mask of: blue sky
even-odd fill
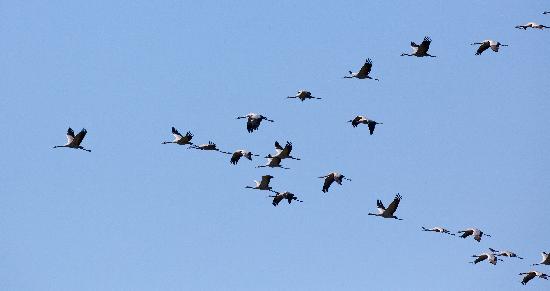
[[[543,251],[550,251],[550,236],[547,226],[550,149],[548,114],[550,31],[519,31],[513,26],[531,21],[550,25],[550,16],[540,14],[550,8],[546,1],[471,1],[467,3],[391,1],[275,1],[224,3],[209,1],[4,1],[0,3],[1,62],[0,139],[2,162],[0,169],[0,290],[368,290],[515,290],[521,288],[519,272],[529,271]],[[291,170],[253,168],[265,159],[241,160],[237,166],[229,165],[229,157],[218,153],[193,151],[180,146],[159,144],[171,139],[170,126],[195,133],[194,142],[215,141],[223,151],[245,148],[263,155],[273,152],[273,141],[292,141],[298,161],[284,161]],[[274,189],[294,192],[306,202],[273,207],[265,192],[243,189],[265,174],[271,174]],[[493,236],[480,242],[420,232],[420,227],[439,225],[455,230],[475,225]],[[503,261],[496,266],[468,264],[470,256],[490,248],[511,249],[527,259]],[[397,213],[404,221],[390,221],[367,216],[376,207],[376,198],[388,203],[398,191],[404,198]],[[50,148],[65,142],[66,127],[89,129],[84,143],[92,152]],[[430,50],[437,58],[400,57],[401,52],[410,52],[409,41],[419,42],[428,34],[433,40]],[[249,135],[244,122],[234,117],[255,111],[275,120]],[[354,180],[321,193],[322,181],[316,177],[338,170]],[[350,70],[357,71],[368,56],[374,63],[372,74],[382,81],[341,79]],[[469,43],[491,38],[511,46],[476,57]],[[346,121],[361,113],[383,123],[371,137],[366,127],[352,128]],[[285,98],[303,87],[322,99],[303,103]],[[527,286],[532,290],[547,290],[550,283],[535,279]],[[550,273],[545,265],[537,269]]]

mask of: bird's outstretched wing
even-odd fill
[[[269,185],[270,181],[272,177],[273,176],[267,175],[263,175],[259,187],[262,188],[267,188]]]
[[[376,123],[377,122],[369,122],[368,125],[369,131],[371,136],[373,134],[375,129]]]
[[[87,130],[83,128],[74,138],[73,143],[74,145],[79,146],[83,140],[87,132]]]
[[[289,156],[292,150],[292,143],[287,141],[287,142],[282,152],[284,156]]]
[[[175,127],[172,127],[172,134],[173,134],[175,138],[180,139],[183,137]]]
[[[476,53],[476,55],[480,55],[486,50],[490,47],[490,43],[488,42],[483,42],[477,50]]]
[[[74,137],[74,133],[73,129],[69,127],[67,131],[67,144],[71,144],[73,142],[75,135]]]
[[[402,199],[402,196],[399,194],[397,194],[394,199],[390,204],[386,210],[389,213],[387,214],[393,215],[397,209],[401,199]]]
[[[377,208],[380,214],[382,214],[386,209],[382,201],[381,200],[377,200]]]
[[[431,43],[431,39],[430,38],[426,36],[423,41],[418,48],[418,53],[422,54],[427,52]]]
[[[322,191],[326,193],[330,187],[333,182],[334,182],[334,175],[332,174],[329,175],[325,177],[327,178],[325,178]]]
[[[357,127],[360,123],[360,121],[361,121],[363,117],[361,116],[356,116],[352,121],[352,123],[351,121],[353,127]]]
[[[260,125],[261,121],[261,119],[251,119],[249,118],[247,122],[247,128],[248,132],[252,132],[258,129]]]
[[[238,151],[237,151],[233,153],[231,158],[230,161],[231,164],[237,164],[239,160],[243,155],[242,156],[242,152]]]
[[[357,75],[368,76],[371,70],[372,66],[372,62],[370,58],[366,60],[364,65],[361,68]]]

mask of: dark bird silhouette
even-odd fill
[[[172,141],[168,141],[162,142],[162,144],[166,144],[173,143],[180,145],[185,145],[187,144],[192,145],[193,143],[189,142],[192,140],[193,136],[193,134],[192,133],[188,131],[185,135],[185,136],[179,133],[177,129],[174,127],[172,127],[172,133],[174,136],[174,140]]]
[[[263,119],[269,122],[274,122],[274,120],[269,119],[262,115],[254,113],[250,113],[245,116],[240,116],[235,119],[242,119],[246,118],[247,120],[247,131],[250,133],[258,129]]]
[[[394,214],[396,211],[402,198],[402,196],[398,193],[388,207],[389,208],[385,208],[381,200],[377,200],[377,205],[378,213],[368,213],[368,215],[381,216],[379,217],[388,218],[394,218],[392,219],[402,220],[402,219],[395,216]]]
[[[353,120],[349,120],[353,127],[357,127],[360,124],[367,124],[369,129],[370,134],[371,136],[374,132],[375,128],[377,124],[383,124],[383,123],[372,120],[364,116],[358,115]]]
[[[329,189],[333,182],[335,182],[340,185],[342,185],[342,181],[345,180],[351,181],[351,179],[347,178],[343,175],[337,172],[332,172],[324,176],[318,178],[324,179],[324,183],[322,188],[322,192],[327,193]]]
[[[529,272],[519,273],[519,275],[525,275],[522,280],[521,283],[522,285],[526,285],[529,281],[536,277],[538,277],[542,279],[548,280],[548,275],[538,271],[531,271]]]
[[[85,148],[81,146],[81,144],[85,136],[86,136],[87,130],[83,128],[75,137],[74,131],[69,127],[67,131],[67,142],[65,145],[61,145],[55,146],[52,148],[68,147],[66,148],[80,149],[89,152],[91,152],[91,150],[85,149]]]
[[[482,231],[476,228],[468,228],[468,229],[456,232],[459,234],[462,233],[461,238],[466,238],[469,236],[473,235],[474,239],[479,242],[480,242],[483,235],[488,236],[486,237],[491,237],[491,235],[487,234],[486,234]]]
[[[269,175],[264,175],[261,180],[260,182],[255,180],[254,181],[256,185],[255,187],[250,186],[246,186],[245,188],[261,190],[270,190],[273,188],[269,186],[269,184],[271,179],[274,178],[273,176]]]
[[[349,71],[349,76],[345,76],[342,78],[348,78],[367,79],[373,79],[377,81],[379,81],[379,79],[370,77],[369,74],[370,74],[372,67],[372,62],[370,58],[367,58],[363,66],[361,68],[358,73],[354,73],[351,71]]]
[[[501,46],[506,47],[504,46],[508,46],[492,40],[485,40],[482,42],[478,42],[470,44],[473,45],[480,45],[478,49],[477,50],[475,55],[480,55],[486,50],[489,48],[491,48],[494,52],[498,52],[500,47]]]
[[[402,52],[401,56],[409,56],[424,57],[428,56],[429,57],[437,57],[432,55],[428,54],[428,51],[432,40],[427,36],[426,36],[423,41],[419,46],[415,42],[411,42],[412,52],[411,54],[403,53]]]
[[[321,98],[312,96],[311,92],[310,92],[306,90],[299,90],[295,96],[289,96],[286,98],[294,99],[296,98],[303,102],[304,101],[307,99],[323,99]]]
[[[295,194],[288,192],[281,192],[271,191],[276,193],[276,195],[271,195],[268,197],[273,197],[273,200],[272,205],[276,207],[282,200],[286,199],[288,202],[288,204],[291,204],[292,201],[295,200],[298,202],[303,202],[302,200],[298,200],[298,199]]]

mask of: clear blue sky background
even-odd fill
[[[531,270],[530,264],[540,261],[540,251],[550,251],[548,211],[550,147],[548,115],[550,108],[550,31],[519,31],[513,26],[531,21],[550,25],[550,17],[540,14],[550,8],[548,1],[339,1],[253,1],[233,3],[208,1],[0,1],[0,91],[0,149],[0,290],[506,290],[521,289],[519,272]],[[263,158],[229,165],[229,157],[219,153],[192,151],[180,146],[159,144],[171,139],[170,126],[195,133],[194,142],[216,141],[222,150],[245,148],[263,155],[273,152],[273,141],[293,141],[299,161],[284,161],[291,170],[253,168],[266,162]],[[298,194],[306,202],[273,207],[265,192],[243,189],[264,174],[273,174],[273,187]],[[494,236],[480,242],[420,232],[420,226],[443,225],[453,230],[476,226]],[[489,247],[511,249],[527,259],[471,266],[470,255],[485,251]],[[398,191],[404,198],[397,213],[404,221],[385,220],[367,216],[379,198],[388,203]],[[84,143],[93,153],[51,147],[65,142],[66,127],[89,129]],[[250,135],[238,116],[252,111],[276,120]],[[322,194],[320,176],[336,169],[354,180]],[[399,57],[428,34],[433,40],[431,52],[439,58]],[[373,73],[380,81],[342,79],[349,69],[356,71],[368,56],[374,61]],[[496,54],[489,51],[478,57],[470,43],[490,38],[510,45]],[[346,121],[361,113],[383,123],[371,137],[366,127],[352,128]],[[284,98],[304,87],[323,99],[302,103]],[[550,282],[534,280],[528,284],[529,290],[549,290]],[[537,269],[550,273],[548,265]]]

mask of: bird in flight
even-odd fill
[[[370,58],[366,59],[366,60],[364,64],[358,72],[354,73],[351,71],[349,71],[349,76],[345,76],[342,78],[348,78],[367,79],[373,79],[377,81],[379,81],[379,79],[377,78],[373,78],[369,75],[371,71],[372,67],[372,62]]]
[[[298,202],[303,202],[302,200],[298,200],[298,199],[295,194],[285,191],[286,192],[281,192],[271,191],[276,193],[276,195],[271,195],[268,197],[273,197],[273,200],[272,205],[276,207],[282,200],[286,199],[288,202],[288,204],[291,204],[292,201],[295,200]]]
[[[67,142],[65,145],[61,145],[55,146],[52,148],[68,147],[66,148],[80,149],[88,152],[92,151],[81,146],[81,144],[87,132],[88,131],[84,128],[75,136],[73,129],[69,127],[66,134],[67,138]]]
[[[360,124],[367,124],[369,129],[370,134],[371,136],[374,132],[375,128],[377,124],[384,124],[380,122],[377,122],[366,117],[361,115],[357,115],[353,120],[349,120],[353,127],[357,127]]]
[[[273,188],[269,186],[269,184],[271,179],[274,178],[273,176],[269,175],[263,175],[261,181],[258,181],[254,180],[254,181],[256,185],[255,187],[250,186],[246,186],[245,188],[261,190],[270,190]]]
[[[518,256],[513,252],[506,250],[502,250],[502,251],[489,248],[490,251],[494,253],[498,256],[503,256],[511,258],[514,257],[519,259],[523,259],[523,258]]]
[[[434,232],[447,234],[452,236],[456,236],[448,230],[442,227],[437,227],[429,228],[422,227],[422,229],[423,231]]]
[[[521,275],[525,275],[522,280],[521,283],[522,285],[526,285],[529,281],[536,277],[538,277],[542,279],[548,280],[549,275],[546,274],[538,271],[534,271],[533,269],[533,271],[521,273],[518,274]]]
[[[180,145],[185,145],[187,144],[192,145],[193,143],[189,142],[192,140],[193,136],[193,134],[192,133],[188,131],[185,135],[180,134],[176,128],[174,127],[172,127],[172,133],[174,136],[174,140],[172,141],[166,141],[161,143],[163,144],[167,144],[172,143]]]
[[[322,192],[327,193],[332,183],[335,182],[340,185],[342,185],[342,181],[345,180],[351,181],[351,179],[347,178],[343,175],[337,172],[332,172],[324,176],[318,177],[319,178],[324,179],[324,183],[322,188]]]
[[[520,29],[527,30],[527,28],[538,29],[542,30],[546,28],[550,28],[550,27],[540,24],[533,22],[529,22],[523,25],[519,25],[514,28],[516,28]]]
[[[252,156],[260,156],[252,153],[252,152],[245,150],[238,150],[232,153],[226,152],[221,152],[227,154],[232,155],[230,161],[231,164],[236,165],[242,156],[249,160],[252,160]]]
[[[473,235],[474,239],[479,242],[480,242],[483,235],[484,235],[488,237],[492,237],[490,236],[492,235],[486,234],[482,231],[476,228],[468,228],[468,229],[460,231],[458,231],[458,234],[462,233],[461,238],[466,238],[471,235]]]
[[[312,96],[311,92],[306,90],[299,90],[295,96],[289,96],[286,98],[292,99],[296,99],[296,98],[303,102],[304,101],[307,99],[323,99],[321,98]]]
[[[485,260],[488,259],[488,262],[494,265],[496,265],[498,261],[503,261],[503,260],[496,257],[494,253],[490,252],[486,252],[479,255],[472,255],[472,257],[476,257],[476,260],[475,260],[469,263],[476,264]]]
[[[242,116],[237,117],[236,119],[247,119],[247,131],[250,133],[258,129],[263,119],[269,122],[274,122],[274,120],[269,119],[262,115],[254,113],[249,113],[248,115]]]
[[[300,160],[300,158],[297,158],[290,155],[292,151],[293,147],[292,143],[288,141],[286,143],[284,148],[277,142],[279,141],[275,141],[275,150],[276,152],[274,156],[269,156],[272,157],[276,157],[282,159],[280,160],[288,158],[291,159]],[[267,158],[269,157],[264,157]]]
[[[501,45],[502,46],[504,47],[509,45],[502,44],[499,42],[492,40],[485,40],[481,42],[477,42],[470,44],[473,45],[480,45],[478,49],[477,50],[475,55],[480,55],[486,50],[489,48],[491,48],[494,52],[498,52]]]
[[[402,197],[398,192],[395,197],[394,199],[386,209],[384,205],[381,200],[377,200],[377,205],[378,213],[368,213],[368,215],[381,216],[379,217],[387,218],[391,218],[399,220],[404,220],[400,218],[399,218],[394,215],[397,209],[402,198]]]
[[[437,57],[427,53],[432,40],[431,40],[427,35],[419,46],[415,42],[411,42],[412,52],[411,54],[403,53],[402,52],[401,56],[409,56],[424,57],[428,56],[429,57]]]

